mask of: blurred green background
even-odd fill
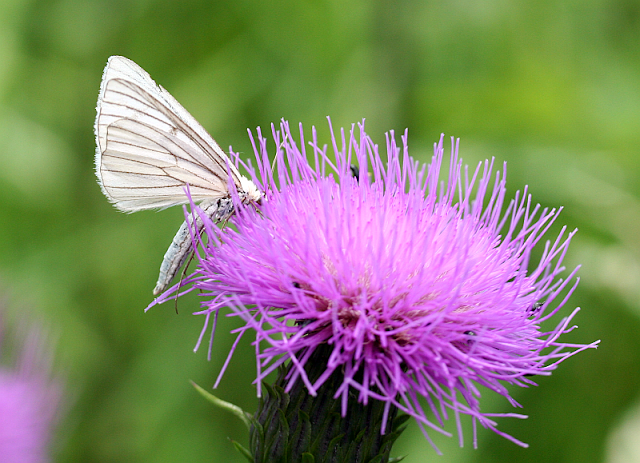
[[[364,118],[373,140],[384,144],[384,131],[409,129],[411,155],[427,161],[441,132],[461,138],[461,156],[472,165],[489,156],[508,163],[510,194],[528,184],[535,200],[546,206],[565,206],[559,223],[580,228],[565,262],[569,268],[582,262],[582,281],[564,313],[577,305],[583,308],[575,321],[581,327],[565,340],[584,343],[602,338],[602,347],[568,360],[551,377],[539,378],[539,388],[511,389],[529,420],[501,419],[499,428],[530,444],[525,450],[485,430],[479,432],[479,450],[473,450],[469,433],[462,450],[455,439],[436,439],[445,454],[440,462],[640,462],[635,442],[640,433],[640,2],[632,0],[533,1],[477,0],[404,1],[310,0],[249,1],[69,0],[52,1],[0,0],[0,288],[13,316],[26,312],[45,321],[57,337],[57,366],[67,379],[68,411],[58,429],[54,447],[56,462],[241,462],[228,437],[247,443],[243,424],[209,406],[188,384],[190,378],[207,389],[213,384],[231,343],[234,321],[221,320],[210,363],[204,350],[192,353],[203,319],[192,315],[198,300],[185,297],[176,316],[172,303],[145,312],[162,256],[182,219],[181,209],[125,215],[116,211],[101,194],[93,172],[95,106],[103,68],[109,55],[120,54],[135,60],[182,103],[222,145],[251,155],[246,128],[264,127],[282,118],[327,132],[325,117],[330,114],[335,126],[347,126]],[[254,363],[248,338],[242,342],[216,394],[249,410],[255,410]],[[436,461],[435,454],[413,422],[393,450],[396,455],[408,454],[407,463]],[[487,393],[483,398],[484,411],[515,412],[502,398]]]

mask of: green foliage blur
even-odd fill
[[[212,407],[188,384],[191,379],[210,391],[231,345],[237,320],[221,319],[209,363],[206,346],[192,353],[204,319],[190,314],[199,308],[197,295],[180,300],[177,316],[171,303],[145,312],[163,254],[182,220],[181,208],[124,215],[113,208],[102,194],[94,176],[94,114],[102,71],[108,57],[118,53],[136,61],[176,97],[224,147],[252,155],[247,128],[268,127],[282,118],[316,127],[327,139],[326,115],[339,128],[366,119],[367,132],[382,145],[385,131],[409,129],[410,154],[426,161],[441,132],[461,138],[460,154],[471,166],[488,157],[508,162],[509,194],[528,185],[536,203],[565,208],[549,239],[564,225],[580,229],[565,260],[568,269],[582,263],[582,282],[563,313],[583,307],[575,321],[580,327],[564,340],[583,344],[602,338],[601,347],[569,359],[550,377],[538,378],[539,387],[511,390],[524,409],[514,409],[496,394],[483,394],[483,411],[525,413],[528,420],[499,419],[500,428],[531,445],[525,450],[481,428],[478,451],[473,449],[469,423],[463,450],[456,440],[434,436],[444,453],[439,462],[633,462],[640,456],[630,453],[634,426],[640,426],[640,55],[640,2],[635,0],[532,1],[478,0],[397,1],[335,0],[218,1],[190,0],[0,0],[0,292],[13,312],[45,320],[57,338],[56,367],[66,377],[67,411],[57,430],[53,451],[56,462],[242,462],[229,438],[247,444],[247,433],[239,420]],[[253,349],[248,338],[243,339],[215,395],[253,412],[256,406]],[[410,463],[436,461],[436,455],[413,422],[392,452]]]

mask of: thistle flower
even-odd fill
[[[353,397],[363,406],[375,401],[384,404],[379,432],[389,430],[389,417],[396,409],[415,418],[429,441],[428,429],[447,434],[442,428],[444,421],[454,416],[462,446],[461,414],[472,417],[474,436],[477,423],[523,446],[527,445],[497,429],[496,416],[526,417],[518,414],[490,414],[480,410],[478,384],[496,392],[518,407],[505,385],[534,386],[533,375],[549,375],[564,359],[598,344],[578,345],[559,342],[559,337],[575,328],[570,324],[577,308],[549,331],[543,331],[540,324],[556,316],[578,284],[577,267],[564,279],[562,262],[574,233],[563,228],[555,239],[540,244],[543,249],[539,261],[532,262],[532,251],[561,212],[534,204],[526,188],[507,203],[505,183],[506,166],[494,174],[494,161],[486,161],[470,171],[458,157],[458,143],[453,140],[447,180],[440,182],[444,153],[442,136],[427,167],[409,157],[406,131],[399,147],[392,131],[386,138],[387,160],[383,161],[377,147],[365,133],[362,125],[332,142],[333,157],[319,146],[314,129],[309,163],[301,125],[298,145],[285,121],[278,130],[271,128],[277,149],[272,169],[267,152],[267,142],[258,128],[256,141],[250,133],[258,166],[245,165],[266,197],[258,210],[239,207],[230,227],[219,229],[203,215],[208,244],[194,234],[194,244],[202,247],[197,271],[181,284],[202,291],[205,323],[198,345],[211,320],[213,327],[222,308],[244,321],[238,333],[254,332],[258,391],[267,375],[286,363],[288,370],[281,383],[287,393],[302,384],[311,397],[331,378],[339,378],[332,393],[345,417]],[[158,303],[176,293],[166,293]]]
[[[28,330],[23,330],[24,338],[19,346],[17,342],[11,344],[15,355],[15,362],[8,362],[7,350],[3,349],[1,358],[0,375],[0,459],[3,463],[43,463],[49,461],[49,447],[52,429],[60,406],[61,390],[59,383],[50,377],[50,362],[44,350],[45,341],[40,330],[33,327]]]

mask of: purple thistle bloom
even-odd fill
[[[520,445],[527,445],[497,429],[494,416],[526,417],[518,414],[491,414],[480,411],[478,384],[505,396],[513,406],[520,406],[510,395],[504,384],[534,385],[531,375],[549,375],[562,360],[598,344],[578,345],[559,342],[560,335],[575,328],[569,324],[579,309],[559,321],[552,331],[542,331],[541,324],[558,313],[578,284],[577,268],[561,279],[562,261],[574,233],[563,228],[556,240],[544,242],[540,262],[530,262],[532,250],[561,212],[534,205],[526,189],[505,206],[505,167],[493,175],[493,161],[486,161],[470,172],[458,157],[458,145],[452,148],[447,181],[440,180],[444,149],[442,136],[427,167],[408,156],[407,133],[402,136],[402,147],[397,146],[393,131],[386,137],[387,158],[385,162],[362,126],[337,140],[332,138],[334,156],[328,156],[313,133],[311,163],[307,159],[302,128],[296,145],[285,121],[279,131],[271,127],[277,149],[273,170],[267,154],[267,143],[258,128],[258,142],[252,138],[258,167],[246,166],[265,197],[258,210],[239,207],[232,221],[235,227],[218,228],[204,216],[208,245],[195,238],[203,249],[197,271],[180,285],[203,291],[206,320],[201,339],[213,314],[213,333],[219,309],[226,308],[245,322],[238,335],[254,330],[258,388],[267,375],[286,362],[292,363],[286,388],[301,380],[312,396],[336,369],[343,372],[342,384],[335,397],[343,402],[342,415],[346,415],[347,394],[354,391],[363,405],[377,399],[414,417],[429,440],[427,428],[446,434],[441,426],[453,414],[462,446],[461,413],[472,416],[474,436],[477,422]],[[331,348],[324,373],[312,383],[303,367],[314,351],[325,344]],[[171,298],[175,289],[155,302]],[[357,162],[357,177],[350,167]]]
[[[32,328],[20,332],[24,339],[15,351],[16,357],[13,367],[8,366],[6,351],[3,350],[2,361],[0,368],[0,460],[4,463],[44,463],[49,461],[49,447],[53,425],[56,420],[61,400],[61,389],[59,383],[50,377],[50,359],[45,353],[45,340],[38,329]]]

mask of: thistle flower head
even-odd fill
[[[259,130],[253,142],[258,166],[246,165],[265,197],[259,209],[239,207],[232,226],[220,229],[204,216],[208,244],[198,242],[203,248],[196,273],[183,283],[203,292],[207,322],[224,308],[244,322],[238,333],[254,332],[259,385],[266,375],[287,361],[292,365],[287,381],[288,389],[301,380],[312,396],[334,371],[342,371],[342,381],[335,398],[343,403],[342,415],[346,414],[347,395],[355,393],[362,404],[375,399],[415,417],[428,439],[427,428],[442,432],[443,421],[454,415],[462,444],[460,414],[470,415],[473,421],[522,445],[526,445],[496,429],[495,415],[480,411],[478,384],[496,392],[517,406],[504,385],[532,385],[531,375],[548,375],[565,358],[594,345],[573,345],[561,343],[558,336],[571,330],[570,322],[578,309],[559,321],[555,330],[543,331],[540,324],[557,314],[577,285],[576,269],[562,279],[562,261],[574,233],[563,229],[554,240],[541,243],[541,257],[532,263],[532,251],[560,213],[534,204],[526,189],[507,202],[504,171],[494,173],[494,161],[484,161],[473,171],[462,165],[454,140],[443,182],[444,149],[442,136],[429,165],[423,165],[409,157],[406,131],[398,147],[393,131],[386,137],[386,160],[361,126],[332,139],[331,154],[318,145],[315,129],[308,151],[301,126],[297,143],[285,121],[278,130],[272,128],[276,149],[273,167],[267,154],[267,142]],[[305,364],[320,345],[330,347],[324,374],[312,381],[305,372]]]
[[[52,430],[61,403],[61,388],[59,383],[50,377],[49,357],[45,353],[45,340],[40,330],[33,327],[22,332],[25,338],[15,345],[13,362],[7,360],[6,343],[2,345],[0,372],[0,461],[8,463],[43,463],[49,461],[49,447]],[[2,329],[0,325],[0,339]]]

